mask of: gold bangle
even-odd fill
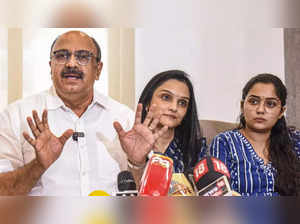
[[[134,164],[131,162],[129,161],[131,160],[127,160],[128,167],[133,169],[138,170],[143,169],[145,167],[146,163],[142,165],[138,165],[140,166]]]

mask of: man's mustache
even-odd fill
[[[80,75],[77,77],[82,79],[84,75],[85,74],[81,71],[75,68],[65,68],[61,73],[61,75],[63,78],[68,76],[69,75],[75,74]]]

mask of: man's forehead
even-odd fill
[[[96,49],[94,44],[91,38],[86,34],[82,32],[76,31],[72,31],[61,35],[57,40],[53,48],[53,52],[54,51],[61,49],[65,49],[73,51],[74,50],[87,50],[92,51],[95,53],[96,53]]]

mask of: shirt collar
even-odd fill
[[[55,110],[65,105],[61,98],[58,96],[54,87],[53,85],[48,91],[47,98],[47,109],[50,110]],[[96,104],[97,104],[105,109],[109,109],[109,105],[108,98],[101,94],[95,90],[94,91],[94,97],[92,102],[91,105]]]
[[[63,106],[64,104],[60,97],[57,94],[55,90],[54,86],[53,86],[48,90],[46,99],[47,105],[47,109],[49,110],[53,110],[58,109],[58,108]]]
[[[99,91],[94,90],[94,97],[92,103],[93,104],[95,103],[99,105],[105,109],[109,109],[109,102],[108,97],[105,96],[98,92]]]

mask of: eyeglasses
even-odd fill
[[[281,101],[279,99],[275,98],[267,98],[255,96],[249,96],[246,100],[246,102],[248,105],[256,108],[256,107],[261,105],[262,102],[264,106],[266,112],[270,112],[274,111],[274,109],[281,107]]]
[[[66,50],[58,50],[52,53],[54,54],[51,57],[51,59],[54,58],[55,62],[59,64],[66,64],[70,59],[72,54],[74,54],[76,61],[79,65],[83,65],[83,66],[87,65],[90,61],[92,57],[95,57],[92,52],[90,52],[86,50],[79,50],[72,53]]]

